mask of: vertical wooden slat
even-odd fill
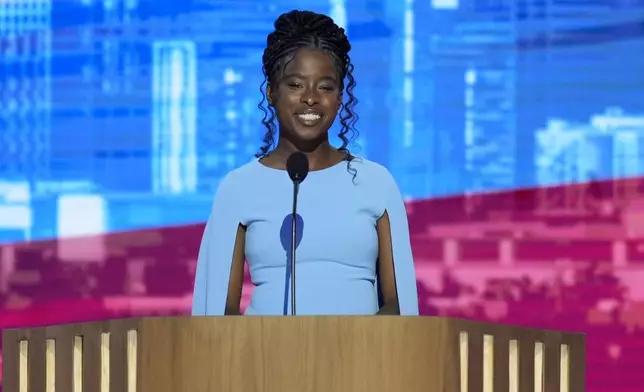
[[[44,329],[35,329],[29,332],[29,357],[28,361],[29,385],[28,392],[45,392],[45,378],[46,368],[45,364],[46,356],[46,342]]]
[[[46,347],[45,370],[45,392],[56,392],[56,381],[55,377],[56,361],[56,343],[55,339],[48,338],[50,339],[46,339]]]
[[[110,392],[110,332],[101,333],[101,347],[100,364],[101,368],[100,375],[100,392]]]
[[[483,337],[483,368],[482,370],[483,386],[482,388],[483,392],[494,392],[494,359],[497,354],[494,351],[494,336],[486,334]]]
[[[29,340],[21,340],[19,344],[19,376],[18,378],[19,392],[28,392],[29,386],[29,369],[28,365],[29,359]]]
[[[471,333],[469,336],[469,348],[468,365],[469,369],[468,374],[468,392],[483,392],[483,333]]]
[[[83,367],[84,341],[83,336],[79,335],[75,335],[73,339],[73,359],[72,363],[73,369],[73,385],[72,392],[83,392]]]
[[[460,392],[468,392],[469,378],[468,380],[469,370],[469,334],[466,332],[459,332],[458,336],[459,360],[459,378]]]
[[[545,347],[544,343],[540,341],[536,341],[534,347],[534,384],[534,392],[544,392],[544,385],[545,351]]]
[[[570,392],[570,348],[568,344],[560,344],[560,360],[559,364],[560,372],[560,379],[559,392]]]
[[[519,341],[515,339],[510,339],[508,346],[508,370],[509,374],[508,381],[508,392],[520,392],[520,352]]]
[[[127,385],[127,392],[137,392],[137,379],[138,373],[137,369],[138,357],[138,334],[136,330],[127,330],[127,378],[128,376]]]
[[[494,343],[494,392],[504,392],[509,391],[509,381],[510,377],[509,373],[510,365],[510,351],[508,335],[503,334],[495,336]]]

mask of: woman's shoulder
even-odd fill
[[[218,193],[237,192],[248,189],[249,184],[253,183],[255,179],[261,175],[258,169],[259,164],[257,160],[254,159],[231,170],[223,176],[218,186]]]
[[[354,156],[350,163],[350,164],[356,171],[356,180],[363,176],[364,181],[381,185],[389,185],[392,181],[395,182],[395,181],[390,171],[384,165],[360,156]]]

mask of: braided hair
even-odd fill
[[[353,74],[354,67],[349,56],[351,46],[343,28],[339,27],[329,16],[309,11],[301,11],[293,10],[278,17],[274,24],[275,30],[267,36],[267,44],[262,57],[264,80],[260,88],[262,99],[258,106],[264,114],[262,122],[266,129],[262,145],[256,157],[261,158],[269,154],[275,146],[276,123],[276,113],[273,106],[268,102],[266,88],[270,85],[274,92],[278,88],[286,64],[299,49],[306,48],[321,50],[331,55],[335,63],[340,83],[340,89],[345,92],[348,99],[341,105],[339,117],[341,129],[338,135],[343,144],[337,149],[346,155],[347,169],[355,176],[355,169],[351,168],[350,163],[354,158],[347,147],[358,136],[354,126],[358,118],[354,110],[358,102],[353,92],[356,84]]]

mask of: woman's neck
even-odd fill
[[[340,153],[327,141],[317,146],[313,151],[301,151],[306,154],[309,161],[310,170],[320,170],[335,165],[339,159]],[[274,159],[285,163],[289,156],[294,152],[299,151],[293,144],[285,140],[279,140],[277,146],[270,154]],[[273,161],[274,164],[278,162]]]

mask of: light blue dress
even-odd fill
[[[350,164],[356,171],[355,180],[345,161],[323,170],[310,172],[300,187],[297,218],[299,224],[296,253],[296,315],[372,315],[379,310],[376,273],[376,262],[378,254],[377,221],[387,210],[390,221],[396,280],[401,315],[418,315],[418,294],[405,205],[395,180],[385,167],[362,158],[355,158]],[[290,272],[291,224],[293,185],[286,171],[267,167],[256,159],[230,172],[219,185],[201,243],[195,280],[192,315],[224,315],[235,238],[239,223],[247,227],[245,253],[254,289],[246,315],[290,315]]]

